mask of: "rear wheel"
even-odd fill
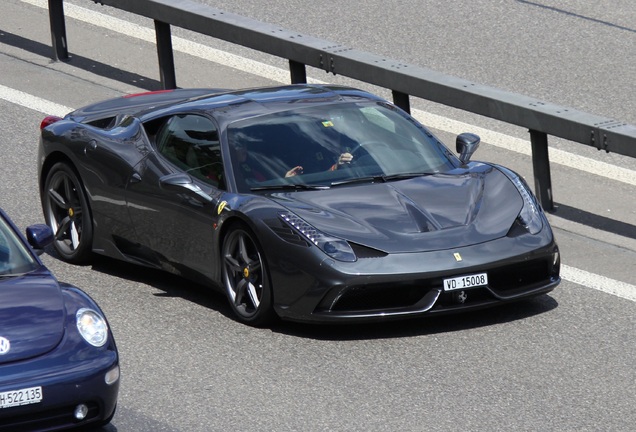
[[[82,184],[73,168],[66,163],[61,162],[55,164],[48,173],[45,182],[43,198],[44,215],[47,223],[55,234],[54,248],[66,262],[79,263],[85,262],[91,257],[92,239],[92,221],[87,199]]]
[[[231,306],[238,319],[244,323],[256,326],[262,326],[271,322],[275,316],[272,305],[272,295],[269,277],[263,253],[253,235],[249,230],[241,225],[233,226],[225,238],[222,248],[223,270],[223,278],[226,293]]]

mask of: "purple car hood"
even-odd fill
[[[333,187],[327,190],[277,195],[272,198],[323,232],[369,247],[389,253],[421,252],[461,247],[484,242],[505,236],[521,210],[523,202],[519,192],[510,180],[498,170],[482,164],[479,169],[453,175],[441,174],[383,183],[362,184]]]
[[[65,311],[63,298],[56,280],[46,271],[9,279],[0,279],[0,337],[4,338],[4,346],[6,350],[8,339],[10,347],[8,351],[0,355],[0,364],[35,357],[51,350],[59,344],[64,334]]]

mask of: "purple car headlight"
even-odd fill
[[[353,250],[347,241],[336,237],[330,236],[320,231],[299,217],[292,213],[281,213],[280,217],[295,230],[330,257],[340,261],[351,262],[355,262],[357,258]]]
[[[77,311],[76,316],[77,328],[82,337],[90,344],[96,347],[101,347],[108,341],[108,327],[105,319],[98,313],[91,309],[83,308]]]

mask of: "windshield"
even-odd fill
[[[8,276],[17,275],[29,272],[35,269],[38,265],[11,228],[1,216],[0,219],[0,278]]]
[[[229,126],[227,132],[232,163],[240,192],[292,187],[296,190],[329,187],[355,182],[393,179],[445,172],[454,168],[456,159],[434,136],[413,119],[389,104],[373,102],[322,104],[311,107],[265,115],[236,122]]]

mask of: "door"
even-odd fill
[[[178,114],[162,120],[153,141],[154,151],[135,167],[135,172],[126,189],[127,204],[136,234],[136,242],[144,259],[154,261],[168,270],[178,274],[183,273],[183,267],[210,278],[217,273],[213,267],[218,260],[218,252],[214,244],[214,227],[218,218],[217,206],[225,190],[223,183],[224,175],[217,129],[211,119],[198,114]]]

